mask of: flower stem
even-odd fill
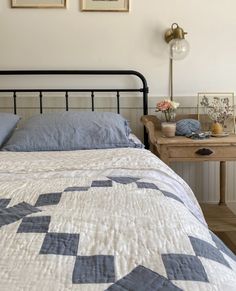
[[[168,121],[167,111],[164,111],[165,116],[167,123]]]

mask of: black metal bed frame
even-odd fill
[[[132,70],[1,70],[0,75],[4,76],[11,75],[69,75],[128,75],[132,75],[137,77],[141,80],[142,84],[142,88],[129,88],[125,89],[121,88],[114,88],[110,89],[106,88],[93,88],[85,89],[81,88],[77,89],[29,89],[16,89],[18,88],[10,89],[0,89],[0,93],[13,93],[13,106],[14,114],[17,114],[17,93],[35,92],[39,93],[39,106],[40,114],[44,113],[43,112],[43,93],[58,92],[65,92],[65,108],[67,112],[69,109],[69,93],[76,92],[91,92],[91,108],[93,112],[95,109],[95,105],[94,101],[95,97],[95,93],[102,92],[107,92],[116,93],[117,103],[117,113],[120,113],[120,94],[126,92],[141,92],[143,97],[143,114],[146,115],[148,114],[148,87],[147,82],[145,78],[140,72]],[[146,148],[148,148],[148,137],[146,131],[144,127],[144,143]]]

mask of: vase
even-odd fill
[[[176,111],[174,110],[170,110],[172,111],[163,112],[165,111],[161,112],[161,121],[164,122],[170,122],[174,123],[176,118]]]
[[[176,123],[174,122],[162,122],[161,125],[161,130],[164,137],[170,138],[175,136],[176,128]]]
[[[218,122],[214,122],[211,127],[211,130],[213,134],[222,134],[223,132],[223,128],[222,124],[221,124]]]

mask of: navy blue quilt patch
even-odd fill
[[[173,199],[183,204],[185,203],[176,195],[170,192],[166,191],[160,190],[165,196]]]
[[[211,231],[210,230],[210,234],[212,238],[212,239],[215,243],[217,248],[225,254],[229,256],[230,258],[236,262],[236,256],[222,241]]]
[[[197,256],[202,257],[215,261],[224,265],[230,268],[231,268],[229,264],[225,259],[220,251],[216,248],[207,242],[197,238],[190,236],[189,237],[190,240],[195,253]]]
[[[41,210],[25,202],[22,202],[12,207],[0,209],[0,227],[4,226],[2,225],[7,225],[15,222],[30,214],[38,212],[42,211]]]
[[[91,188],[89,187],[84,187],[75,186],[71,187],[67,187],[64,191],[65,192],[72,192],[79,191],[79,192],[83,191],[87,191]]]
[[[59,203],[61,198],[62,193],[46,193],[48,194],[43,194],[39,195],[39,196],[35,204],[36,207],[51,205],[55,205]]]
[[[93,181],[91,187],[112,187],[112,181],[110,180],[96,180],[98,181]]]
[[[0,209],[6,208],[8,204],[9,204],[11,199],[0,199]]]
[[[136,182],[136,183],[138,187],[138,188],[143,189],[150,189],[159,190],[159,189],[154,183],[144,182]]]
[[[194,281],[209,282],[206,272],[199,258],[196,256],[181,254],[163,254],[162,257],[163,262],[166,270],[167,276],[170,280],[179,280]]]
[[[174,285],[171,281],[164,277],[156,273],[151,270],[140,265],[136,267],[133,271],[118,281],[107,289],[107,291],[152,291],[157,290],[180,291],[183,290]]]
[[[61,233],[47,233],[43,242],[43,244],[40,251],[40,254],[47,254],[45,255],[51,254],[69,256],[76,256],[77,254],[79,242],[79,234]]]
[[[34,217],[24,217],[17,231],[17,233],[47,233],[48,231],[49,226],[51,218],[50,216],[36,216]]]
[[[72,281],[75,284],[102,283],[111,283],[115,282],[115,273],[114,260],[114,256],[104,255],[98,255],[96,256],[77,256],[73,272]]]

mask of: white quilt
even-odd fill
[[[44,291],[63,290],[108,290],[112,291],[195,290],[207,291],[214,290],[236,290],[236,257],[225,246],[207,227],[199,206],[191,190],[184,181],[162,162],[148,151],[141,149],[128,149],[121,149],[60,152],[22,153],[0,152],[0,290]]]

